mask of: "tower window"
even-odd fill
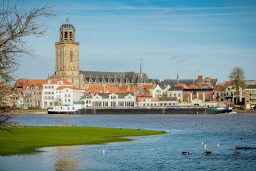
[[[72,33],[71,31],[69,37],[71,41],[72,39]]]
[[[73,51],[71,49],[70,54],[70,62],[73,62]]]
[[[65,32],[65,37],[63,38],[67,39],[68,38],[68,34],[69,33]]]

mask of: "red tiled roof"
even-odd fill
[[[62,81],[63,85],[71,85],[71,83],[65,79],[59,78],[51,78],[47,80],[50,81],[50,84],[58,84],[58,82]]]
[[[188,87],[184,84],[182,83],[180,83],[176,85],[176,87],[180,87],[184,88]]]
[[[95,93],[135,93],[137,89],[142,88],[149,92],[149,90],[153,88],[153,84],[137,85],[118,85],[110,84],[106,85],[98,84],[90,84],[86,90],[86,92]]]
[[[232,86],[233,85],[232,81],[225,81],[224,84],[225,87]]]
[[[73,86],[60,86],[55,90],[62,90],[68,88],[74,90],[83,90],[78,88],[77,88]]]
[[[153,84],[146,84],[142,85],[143,88],[148,89],[153,89]]]
[[[197,87],[196,85],[192,84],[190,84],[190,85],[185,88],[188,89],[193,89]]]
[[[89,86],[86,90],[87,92],[94,93],[98,93],[103,92],[104,88],[103,85],[95,84],[91,84],[93,85],[89,85]]]
[[[32,85],[36,85],[39,89],[42,89],[42,85],[46,83],[46,80],[38,79],[18,79],[14,85],[16,88],[24,88],[28,87]]]

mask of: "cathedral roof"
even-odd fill
[[[129,83],[149,83],[149,80],[146,74],[144,73],[126,72],[110,72],[92,71],[80,71],[81,75],[82,73],[85,81],[85,82],[90,83],[97,83],[102,82],[118,84]]]

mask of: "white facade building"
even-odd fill
[[[177,98],[177,101],[181,103],[183,102],[183,88],[181,87],[174,87],[170,88],[167,92],[167,97],[176,98]]]
[[[152,97],[162,97],[162,96],[164,92],[162,88],[158,85],[153,89],[152,93]]]
[[[132,94],[117,94],[113,93],[109,94],[107,93],[98,93],[100,94],[90,95],[86,96],[83,100],[83,103],[84,101],[86,107],[99,108],[123,108],[134,107],[135,105],[135,96]]]
[[[81,103],[81,98],[82,98],[84,94],[82,89],[79,89],[72,86],[59,86],[57,89],[56,88],[54,100],[55,98],[55,105],[57,102],[57,105],[64,105],[71,106],[75,104]]]
[[[83,95],[83,90],[81,89],[79,89],[71,85],[68,81],[63,79],[62,80],[55,78],[51,78],[53,79],[48,79],[46,84],[43,84],[42,97],[42,109],[51,108],[54,106],[65,105],[72,105],[75,103],[79,102],[81,98]]]
[[[166,97],[164,98],[145,98],[141,101],[138,102],[138,106],[142,108],[146,108],[161,107],[165,107],[176,106],[178,105],[177,98],[170,98]]]

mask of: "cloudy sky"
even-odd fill
[[[178,72],[181,78],[194,78],[199,74],[216,78],[220,81],[226,80],[233,67],[238,66],[243,67],[246,73],[247,79],[256,79],[256,0],[250,0],[135,0],[111,0],[99,1],[93,0],[89,1],[85,0],[77,1],[59,0],[53,1],[49,0],[35,1],[30,0],[19,1],[12,0],[11,3],[16,3],[21,9],[26,9],[47,3],[53,6],[56,15],[47,20],[39,21],[46,24],[48,31],[42,38],[35,37],[27,39],[27,47],[33,49],[33,54],[30,56],[24,56],[19,58],[20,63],[19,68],[16,73],[17,77],[34,78],[46,78],[48,74],[53,74],[55,65],[55,42],[59,40],[59,27],[64,23],[67,15],[76,29],[76,41],[80,42],[80,70],[111,71],[139,71],[139,63],[141,57],[143,62],[143,71],[147,73],[150,78],[159,78],[164,79],[175,78]]]

